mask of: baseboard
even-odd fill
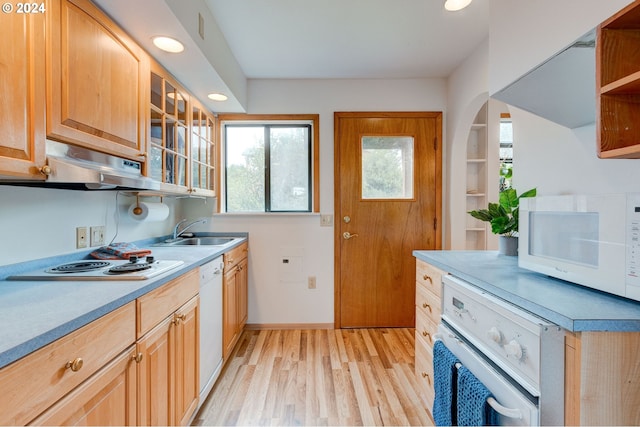
[[[247,323],[245,326],[245,330],[288,330],[299,329],[303,330],[324,329],[335,329],[335,323],[305,323],[301,324],[297,323],[269,324],[251,324]]]

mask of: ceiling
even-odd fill
[[[400,78],[446,77],[488,36],[489,18],[489,0],[474,0],[469,7],[458,12],[447,12],[443,6],[445,0],[237,0],[205,0],[235,57],[247,78],[294,79],[319,78]]]
[[[247,79],[328,79],[439,78],[446,77],[488,37],[489,17],[489,0],[474,0],[469,7],[458,12],[447,12],[443,0],[189,0],[93,0],[210,109],[217,112],[245,112],[247,103]],[[152,35],[168,35],[176,37],[185,44],[185,52],[178,54],[168,54],[158,50],[151,43]],[[225,102],[210,101],[205,97],[210,91],[229,94],[229,100]],[[199,20],[203,21],[205,37],[199,35]]]

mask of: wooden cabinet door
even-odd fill
[[[238,312],[238,333],[240,334],[246,324],[248,317],[248,261],[245,257],[238,265],[237,278],[236,277]]]
[[[238,329],[238,321],[237,286],[236,282],[237,278],[235,266],[224,275],[223,286],[223,357],[225,360],[229,357],[237,339]]]
[[[178,310],[174,316],[175,334],[175,405],[175,425],[187,425],[194,412],[197,408],[199,395],[199,297],[195,297]]]
[[[60,0],[47,2],[47,69],[47,136],[91,149],[143,161],[146,150],[145,140],[146,102],[148,98],[149,56],[138,46],[101,11],[88,0]]]
[[[45,175],[39,173],[39,168],[44,165],[45,151],[44,138],[45,116],[44,104],[45,94],[44,74],[45,70],[44,59],[45,38],[44,33],[45,14],[13,14],[4,19],[0,28],[0,35],[5,42],[0,50],[0,94],[0,116],[2,120],[0,124],[0,175],[23,177],[45,180]]]
[[[68,425],[101,426],[109,425],[116,426],[130,426],[136,424],[136,364],[133,360],[135,347],[132,346],[77,388],[29,424],[36,425]]]
[[[173,368],[172,339],[171,335],[173,317],[168,317],[138,341],[137,346],[137,351],[142,354],[142,359],[138,366],[138,425],[173,425],[174,416],[173,407],[173,378],[175,377]]]

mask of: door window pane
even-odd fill
[[[392,136],[368,136],[362,138],[362,199],[413,199],[414,170],[414,137]]]

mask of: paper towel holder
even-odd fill
[[[133,214],[136,215],[140,215],[143,213],[143,209],[140,207],[139,202],[139,196],[140,195],[136,194],[136,206],[132,211]]]

